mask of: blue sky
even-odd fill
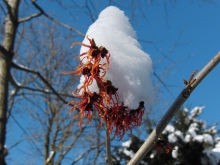
[[[160,49],[168,50],[179,34],[178,34],[182,29],[182,36],[179,42],[183,46],[178,46],[171,55],[170,58],[177,61],[192,54],[193,56],[182,62],[173,69],[168,78],[167,84],[176,86],[178,87],[170,87],[170,88],[175,97],[180,93],[181,89],[185,87],[181,79],[187,79],[193,70],[201,70],[206,64],[220,49],[220,43],[219,39],[220,35],[219,28],[220,30],[220,18],[219,3],[215,5],[213,4],[202,4],[198,5],[197,3],[181,2],[174,6],[167,6],[167,16],[168,28],[166,28],[165,11],[156,5],[150,12],[152,13],[148,17],[150,23],[147,28],[148,38],[155,38],[162,41]],[[204,113],[202,114],[202,118],[210,123],[215,122],[219,122],[220,109],[218,104],[220,100],[220,87],[219,89],[220,79],[219,75],[220,71],[220,66],[217,66],[197,88],[192,94],[185,105],[190,105],[191,107],[201,105],[205,105]],[[146,51],[150,54],[155,54],[154,50],[146,48]],[[137,32],[141,37],[144,32],[143,29],[141,28]]]

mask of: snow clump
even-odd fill
[[[128,18],[123,14],[125,13],[116,7],[110,6],[103,10],[100,14],[98,18],[89,28],[86,34],[89,38],[93,38],[97,46],[104,46],[109,52],[111,56],[110,59],[110,69],[108,69],[104,78],[111,81],[114,86],[119,89],[117,92],[119,96],[120,101],[130,108],[137,108],[140,101],[144,101],[146,103],[151,104],[154,98],[154,94],[152,84],[150,77],[150,73],[152,72],[152,62],[148,54],[141,50],[141,46],[138,42],[136,33],[129,22]],[[91,92],[98,92],[98,88],[96,83],[94,80],[89,88]],[[80,54],[89,50],[87,47],[81,46]],[[81,76],[79,88],[81,87],[84,81],[84,76]],[[85,37],[83,43],[89,45],[89,40]],[[83,61],[83,63],[87,63],[86,57]]]

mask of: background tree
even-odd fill
[[[180,165],[188,164],[205,165],[215,165],[220,163],[220,157],[215,153],[219,148],[219,133],[220,131],[216,129],[216,124],[207,127],[206,121],[200,119],[200,116],[204,107],[195,107],[189,112],[188,107],[178,111],[178,113],[172,121],[172,125],[168,125],[164,131],[162,135],[162,139],[168,140],[175,149],[167,154],[163,148],[161,154],[156,152],[158,151],[155,148],[150,152],[145,157],[140,164],[143,165],[147,165],[162,164],[171,165],[175,164]],[[116,155],[120,155],[114,160],[118,163],[115,164],[121,164],[121,162],[128,162],[135,152],[136,153],[144,141],[136,136],[132,136],[129,141],[123,143],[122,146],[125,148],[116,147],[115,149]],[[152,130],[152,127],[148,126],[148,130]]]

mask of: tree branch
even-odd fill
[[[81,32],[71,27],[70,26],[59,21],[50,16],[46,13],[44,11],[36,2],[36,0],[31,0],[32,4],[45,16],[56,23],[72,31],[73,31],[79,35],[83,37],[86,37],[84,36],[86,35]]]
[[[160,136],[162,132],[171,120],[175,114],[181,107],[185,101],[186,101],[192,92],[206,76],[207,75],[208,75],[220,61],[220,52],[218,52],[218,54],[201,70],[195,78],[196,80],[189,88],[185,88],[179,95],[174,102],[160,121],[156,127],[152,132],[144,143],[139,149],[132,159],[131,159],[127,165],[136,165],[140,163],[140,162],[150,150],[154,145]]]
[[[48,92],[50,91],[40,89],[34,88],[29,87],[20,85],[17,84],[16,86],[12,85],[17,89],[21,89],[20,88],[29,90],[34,91],[35,91],[47,94],[55,94],[52,92]],[[57,93],[61,96],[69,97],[76,98],[74,96],[66,94],[61,93]],[[66,104],[69,103],[65,101],[64,103]],[[11,80],[10,83],[12,84]]]
[[[26,67],[22,67],[18,65],[13,62],[12,61],[11,67],[21,70],[29,72],[35,74],[47,85],[50,90],[52,90],[52,91],[59,99],[65,103],[67,103],[60,95],[57,91],[56,93],[56,91],[50,84],[38,71],[32,70]]]
[[[96,146],[94,147],[89,147],[91,148],[83,153],[84,154],[78,155],[80,156],[76,158],[71,164],[72,165],[74,165],[75,164],[87,154],[93,150],[97,148]],[[101,143],[100,146],[104,144],[105,143]]]
[[[172,96],[174,96],[172,92],[171,92],[167,86],[163,81],[157,74],[157,73],[153,71],[153,74],[165,88],[171,95]]]
[[[42,12],[38,12],[40,13],[36,13],[24,18],[19,19],[18,22],[19,23],[20,23],[31,20],[32,19],[41,15],[42,15]]]
[[[110,135],[108,131],[109,129],[108,128],[108,124],[106,121],[106,128],[107,126],[106,131],[106,150],[107,156],[106,161],[109,165],[113,165],[111,154],[111,147],[110,149],[111,145],[110,142],[111,138],[110,140]]]
[[[56,163],[56,165],[60,165],[62,160],[63,160],[63,159],[69,152],[74,146],[75,144],[82,134],[86,127],[85,125],[80,132],[78,133],[80,134],[77,134],[71,144],[70,143],[64,152],[63,150],[63,153],[59,155],[59,157]],[[67,135],[66,134],[66,138],[64,135],[64,139],[60,141],[62,143],[59,143],[57,147],[59,147],[63,145],[64,141],[68,138],[70,137]]]
[[[31,136],[29,134],[22,126],[13,115],[9,116],[12,117],[12,118],[17,125],[23,132],[25,134],[29,136],[30,138]],[[38,146],[39,146],[33,138],[31,138],[31,141],[36,148],[42,157],[43,154],[41,150]],[[16,145],[18,144],[14,144],[14,145],[10,147],[10,149]]]

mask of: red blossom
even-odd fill
[[[84,75],[85,79],[81,87],[78,89],[75,88],[72,93],[74,97],[75,97],[81,100],[77,101],[72,101],[68,103],[75,105],[70,109],[70,113],[75,110],[79,110],[78,115],[74,117],[80,117],[79,124],[81,126],[85,115],[90,125],[92,117],[94,111],[97,111],[102,120],[106,122],[108,129],[109,133],[113,133],[111,132],[114,131],[114,137],[118,136],[121,140],[128,129],[132,133],[131,126],[140,126],[145,109],[143,100],[136,109],[130,109],[122,103],[120,103],[120,99],[117,93],[118,89],[119,88],[115,87],[111,81],[104,78],[106,72],[110,67],[110,55],[107,49],[102,46],[98,47],[93,39],[88,38],[88,35],[87,38],[89,41],[90,45],[79,42],[72,43],[72,47],[76,44],[89,48],[89,50],[83,53],[75,58],[81,58],[80,63],[76,70],[61,73],[65,74],[69,74]],[[94,82],[92,81],[96,81],[99,89],[99,93],[94,92],[90,92],[88,87]],[[102,58],[106,60],[106,63],[99,64]],[[84,59],[88,60],[83,64]]]
[[[160,155],[162,151],[163,148],[167,154],[168,153],[172,150],[175,150],[171,145],[169,142],[170,141],[164,140],[161,138],[160,137],[156,143],[155,148],[158,154]]]

